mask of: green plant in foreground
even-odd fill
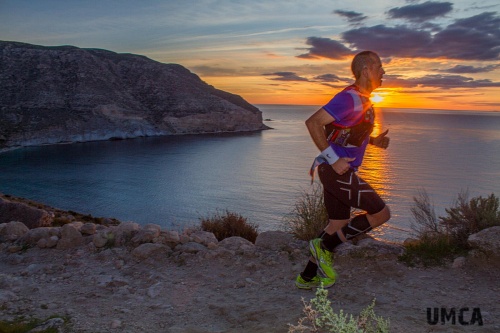
[[[291,213],[284,217],[284,224],[285,230],[293,234],[298,239],[304,240],[308,241],[317,237],[319,233],[323,230],[328,220],[328,215],[324,203],[322,187],[318,184],[314,183],[310,192],[303,191],[303,193],[298,199]]]
[[[302,300],[304,307],[303,311],[305,316],[299,319],[298,325],[289,325],[289,333],[294,333],[298,332],[303,333],[317,333],[321,332],[330,333],[385,333],[389,332],[389,320],[382,317],[377,316],[374,311],[375,301],[361,312],[359,316],[355,318],[351,315],[345,314],[341,309],[338,314],[334,312],[328,299],[328,290],[319,287],[316,291],[316,297],[309,302]]]
[[[238,214],[230,212],[227,209],[224,214],[218,211],[211,217],[201,219],[201,228],[203,231],[212,232],[219,241],[232,236],[238,236],[246,239],[253,243],[255,243],[258,233],[258,226],[247,222],[247,219]]]
[[[467,239],[471,235],[491,226],[500,225],[500,206],[499,199],[493,194],[485,198],[480,196],[469,200],[467,192],[461,192],[452,208],[446,209],[447,216],[437,218],[428,195],[425,191],[421,191],[418,196],[414,198],[414,205],[411,209],[416,224],[412,224],[412,229],[416,232],[418,240],[405,244],[406,251],[399,259],[409,265],[421,264],[425,266],[442,265],[454,257],[467,254],[470,249]]]
[[[40,326],[44,321],[42,320],[31,318],[33,319],[29,319],[22,317],[17,318],[17,319],[9,321],[0,321],[0,333],[27,333]],[[37,332],[42,333],[56,333],[60,331],[54,327],[50,327],[42,330],[37,330]]]

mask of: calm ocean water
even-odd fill
[[[303,106],[260,105],[266,124],[275,129],[257,133],[144,138],[129,140],[25,148],[0,154],[0,192],[32,199],[63,209],[146,224],[155,223],[167,228],[180,229],[184,226],[199,224],[199,218],[209,216],[219,210],[228,210],[242,215],[259,226],[260,231],[282,229],[283,217],[291,211],[298,198],[311,187],[308,169],[317,151],[309,137],[303,121],[319,107]],[[378,111],[375,133],[387,129],[392,142],[386,151],[369,146],[361,173],[381,194],[391,208],[393,217],[387,225],[376,232],[376,237],[400,241],[410,236],[411,213],[410,209],[419,190],[425,189],[433,201],[438,215],[444,215],[444,208],[451,206],[460,190],[468,190],[470,197],[494,193],[500,196],[500,114],[411,110],[385,110]]]

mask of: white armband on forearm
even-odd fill
[[[339,158],[340,157],[336,154],[331,146],[329,146],[329,147],[322,151],[321,155],[327,160],[330,165],[335,163]]]

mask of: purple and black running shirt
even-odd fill
[[[374,113],[369,96],[363,95],[355,84],[347,87],[342,91],[335,95],[323,108],[335,119],[334,123],[343,127],[351,127],[361,122],[366,116],[367,112],[371,113],[370,117],[370,121],[373,125],[374,119]],[[350,163],[351,167],[356,170],[361,165],[367,145],[369,141],[369,135],[364,141],[362,145],[358,147],[350,145],[344,147],[330,142],[330,144],[335,152],[340,157],[355,157],[356,159]]]

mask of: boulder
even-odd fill
[[[491,254],[496,256],[500,256],[500,226],[496,226],[479,231],[481,232],[470,235],[468,239],[470,246],[484,253]]]
[[[115,237],[113,233],[108,229],[103,229],[93,235],[92,241],[96,248],[101,248],[107,245],[114,245]]]
[[[97,229],[95,224],[93,223],[86,223],[81,226],[80,231],[82,234],[83,235],[93,235],[95,234]]]
[[[114,235],[114,246],[123,246],[130,242],[137,233],[141,230],[141,226],[137,223],[133,222],[124,222],[111,229]]]
[[[40,248],[51,248],[55,247],[58,243],[59,241],[59,237],[57,236],[52,236],[48,238],[42,238],[37,242],[37,246]]]
[[[23,203],[16,202],[12,202],[6,199],[0,198],[0,223],[7,223],[13,221],[18,221],[23,223],[30,229],[46,226],[51,226],[52,218],[48,212],[44,210],[33,207]]]
[[[162,243],[172,248],[176,248],[174,247],[181,243],[181,238],[178,232],[176,231],[161,231],[161,232],[157,242]]]
[[[186,253],[194,254],[199,252],[202,251],[206,251],[207,247],[199,243],[195,242],[189,242],[185,244],[180,244],[175,247],[175,251]]]
[[[243,251],[243,252],[252,251],[255,249],[255,245],[251,242],[241,237],[235,236],[230,237],[226,238],[219,242],[219,246],[229,250],[240,252]]]
[[[258,235],[255,244],[256,246],[276,251],[288,249],[295,240],[292,234],[280,231],[266,231],[268,232],[263,232]]]
[[[58,242],[56,247],[57,249],[64,250],[72,248],[77,247],[83,244],[83,237],[82,235],[75,225],[68,224],[61,227],[61,238]]]
[[[45,238],[50,238],[51,236],[55,236],[60,237],[60,227],[39,227],[41,228],[31,229],[22,236],[19,240],[20,243],[30,245],[36,245],[40,239]]]
[[[170,248],[162,244],[154,243],[146,243],[140,245],[134,249],[132,250],[131,254],[137,259],[142,260],[158,255],[167,255],[171,252]]]
[[[14,241],[20,238],[29,231],[28,227],[24,224],[20,222],[14,221],[11,222],[3,224],[1,228],[0,229],[0,241]]]
[[[189,235],[194,242],[201,244],[202,244],[208,247],[211,244],[216,244],[219,242],[218,241],[214,234],[210,232],[204,231],[198,230],[200,231],[195,231]]]
[[[135,235],[131,240],[132,243],[137,245],[139,244],[148,243],[152,243],[156,241],[160,235],[161,231],[161,226],[154,224],[147,224],[140,230]]]

